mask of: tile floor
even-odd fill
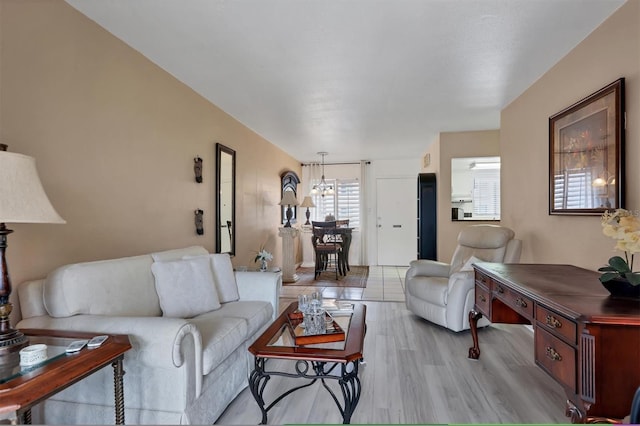
[[[366,288],[342,287],[321,287],[323,293],[323,297],[344,300],[392,301],[396,301],[404,302],[404,278],[408,267],[384,266],[370,266]],[[281,292],[281,305],[289,305],[282,302],[285,300],[296,300],[299,294],[308,294],[319,289],[318,287],[290,286],[283,286]]]

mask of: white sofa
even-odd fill
[[[97,334],[128,334],[133,348],[124,357],[125,422],[132,424],[212,424],[248,383],[248,376],[253,366],[253,357],[246,349],[268,326],[278,313],[278,300],[282,279],[279,273],[234,272],[228,254],[210,254],[202,247],[195,246],[146,255],[65,265],[52,272],[44,279],[22,283],[17,289],[23,318],[16,328],[30,328],[87,331]],[[61,424],[110,424],[114,423],[113,369],[104,368],[35,407],[32,411],[34,423]]]
[[[488,262],[515,263],[519,262],[521,251],[521,241],[514,238],[514,231],[508,228],[496,225],[481,224],[468,226],[462,229],[458,236],[458,244],[452,257],[451,263],[422,259],[412,261],[405,277],[405,300],[407,308],[415,314],[427,320],[456,332],[469,329],[468,313],[473,309],[475,293],[473,263],[484,261]],[[479,328],[490,323],[483,316],[478,323]]]

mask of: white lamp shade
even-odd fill
[[[283,197],[282,199],[278,204],[282,206],[287,205],[291,205],[296,206],[299,204],[293,192],[294,191],[286,191],[283,193]]]
[[[16,153],[0,151],[0,223],[66,223],[55,210],[51,204],[43,188],[36,169],[34,158]]]
[[[312,198],[309,196],[305,196],[301,205],[301,207],[315,207],[315,205],[313,202]]]

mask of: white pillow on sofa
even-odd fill
[[[163,262],[154,262],[151,267],[152,272],[155,278],[155,285],[163,315],[167,317],[184,318],[190,318],[203,313],[219,309],[220,305],[211,270],[209,259],[204,256],[194,258]]]
[[[228,253],[217,253],[199,257],[209,259],[215,285],[220,303],[225,303],[239,300],[239,294],[232,263]],[[191,259],[195,256],[185,256],[184,259]]]

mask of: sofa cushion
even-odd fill
[[[156,262],[179,260],[187,256],[200,256],[207,255],[208,251],[204,247],[200,246],[190,246],[190,247],[175,249],[152,253],[151,255],[152,259]]]
[[[57,268],[48,275],[43,286],[43,302],[48,313],[53,317],[66,317],[79,314],[126,316],[157,316],[161,314],[158,297],[154,285],[154,280],[151,270],[152,258],[148,255],[71,264]]]
[[[165,262],[154,262],[151,267],[152,272],[155,278],[155,285],[163,315],[168,317],[189,318],[220,308],[218,297],[215,287],[209,261],[206,257],[190,258]]]
[[[225,303],[239,300],[239,295],[238,288],[232,263],[228,253],[218,253],[205,256],[210,260],[212,272],[220,303]],[[193,256],[185,256],[184,259],[193,258]]]
[[[273,316],[273,307],[271,303],[263,301],[238,301],[224,304],[220,310],[223,315],[243,319],[247,325],[247,337],[251,336],[261,329],[265,324],[270,323]]]
[[[422,277],[418,276],[407,282],[407,292],[416,297],[422,300],[442,307],[446,306],[448,285],[449,277]]]
[[[248,328],[247,323],[244,319],[236,317],[229,317],[227,309],[219,309],[219,310],[208,312],[188,320],[197,327],[201,334],[203,351],[202,362],[203,375],[206,375],[214,369],[242,344],[248,337]]]

